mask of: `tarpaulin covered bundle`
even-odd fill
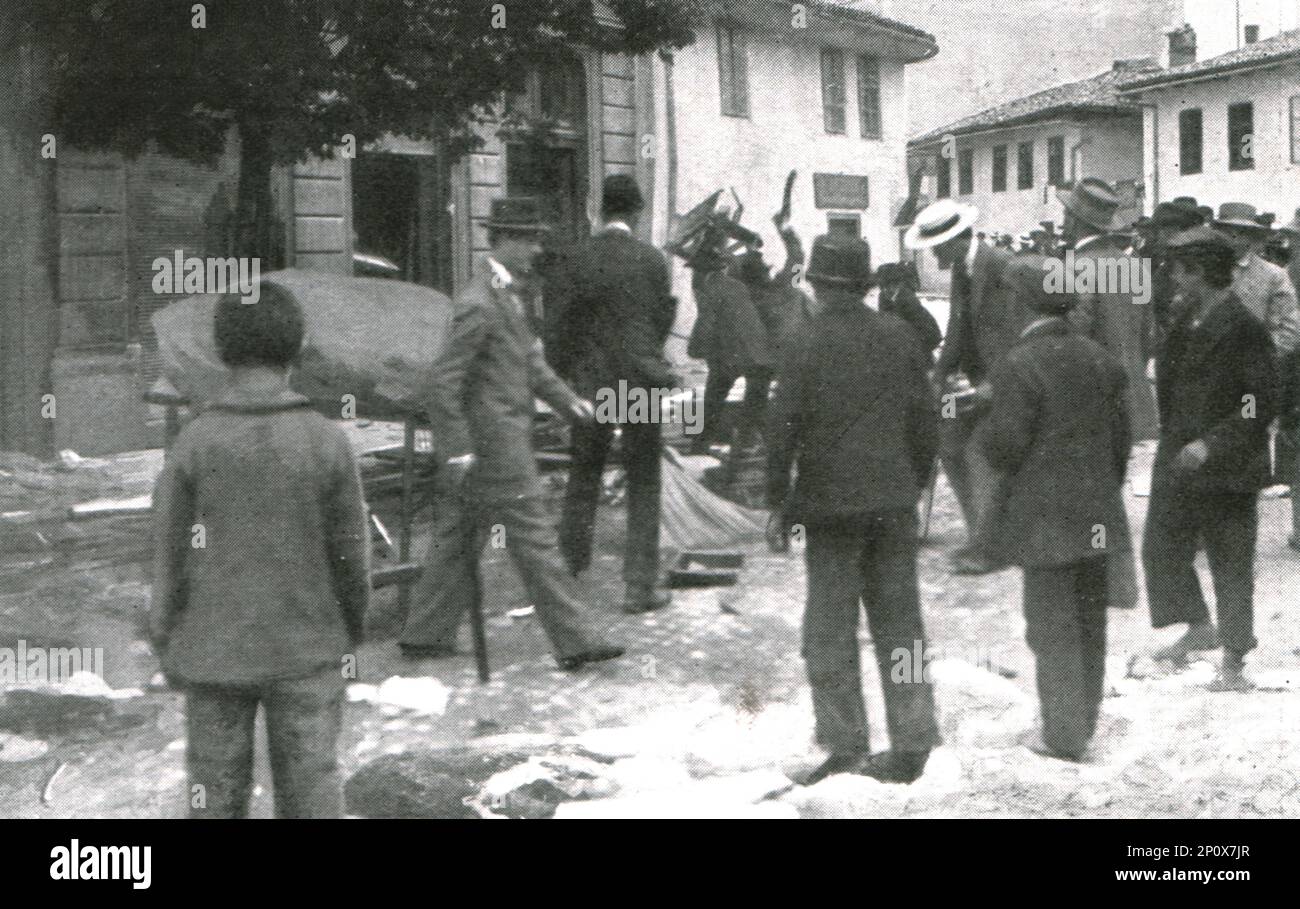
[[[422,413],[427,402],[429,369],[448,335],[452,313],[451,299],[436,290],[405,282],[292,269],[270,273],[261,280],[289,291],[303,309],[306,331],[302,360],[293,377],[293,387],[325,408],[342,408],[345,394],[355,396],[356,415],[377,418],[394,418]],[[192,405],[201,406],[218,395],[229,374],[217,355],[212,331],[218,294],[184,297],[152,316],[164,377]]]

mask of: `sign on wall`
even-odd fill
[[[869,184],[868,177],[848,174],[815,173],[814,178],[814,186],[815,206],[820,209],[837,209],[860,210],[869,208]]]

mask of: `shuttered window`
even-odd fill
[[[858,92],[860,128],[861,138],[878,139],[883,137],[880,71],[879,60],[868,55],[860,55],[857,60]]]
[[[846,119],[847,97],[845,79],[845,64],[843,52],[838,49],[828,48],[821,51],[821,61],[822,87],[825,131],[829,134],[846,134]]]
[[[1203,166],[1203,115],[1201,109],[1190,109],[1179,112],[1180,174],[1185,175],[1201,174]]]
[[[717,23],[718,58],[722,114],[729,116],[746,118],[750,116],[747,67],[747,45],[744,32],[734,25],[727,23]]]

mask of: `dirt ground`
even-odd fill
[[[1024,643],[1018,571],[971,579],[948,575],[947,557],[963,536],[954,498],[940,482],[931,535],[920,556],[921,589],[945,744],[935,752],[924,777],[912,787],[885,786],[859,777],[839,777],[778,797],[783,810],[802,816],[1041,816],[1276,817],[1300,815],[1300,640],[1294,603],[1300,556],[1286,547],[1290,501],[1271,497],[1261,501],[1256,610],[1257,649],[1247,666],[1261,688],[1249,694],[1214,694],[1203,689],[1214,668],[1203,661],[1177,673],[1142,657],[1178,632],[1151,630],[1145,608],[1110,611],[1108,685],[1101,728],[1086,764],[1068,765],[1038,757],[1021,744],[1037,713],[1032,659]],[[738,587],[677,592],[672,609],[639,618],[619,614],[622,511],[604,509],[597,562],[586,581],[594,623],[629,649],[626,658],[572,675],[557,670],[535,618],[507,614],[528,604],[503,553],[489,549],[484,573],[493,680],[481,686],[469,655],[424,665],[448,696],[445,710],[424,712],[361,700],[347,703],[341,756],[346,774],[378,755],[456,745],[614,739],[641,771],[640,794],[654,794],[658,813],[676,813],[674,793],[692,800],[680,813],[732,813],[726,801],[695,800],[698,789],[812,757],[810,707],[798,642],[805,576],[800,555],[772,556],[757,542],[745,545],[746,563]],[[28,761],[0,761],[0,814],[17,817],[176,817],[185,814],[182,698],[174,692],[146,691],[118,702],[131,719],[121,728],[80,727],[46,737],[47,753]],[[74,576],[51,569],[21,589],[0,592],[0,637],[31,642],[50,637],[106,650],[105,680],[115,689],[145,688],[157,667],[138,629],[149,598],[144,568],[134,566]],[[391,639],[400,620],[393,590],[377,594],[357,682],[374,687],[390,677],[413,674]],[[271,815],[269,769],[262,751],[258,760],[254,815]],[[884,715],[873,659],[863,659],[870,718]],[[1146,499],[1127,496],[1134,531],[1139,538]],[[872,728],[876,748],[888,745],[882,724]]]

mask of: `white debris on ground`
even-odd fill
[[[1300,757],[1285,745],[1294,714],[1283,697],[1263,694],[1254,698],[1198,692],[1214,675],[1214,665],[1200,660],[1175,673],[1167,664],[1149,678],[1110,677],[1096,739],[1085,763],[1075,764],[1041,756],[1026,747],[1037,735],[1037,699],[997,673],[954,658],[931,663],[944,743],[932,753],[923,776],[913,785],[889,785],[860,775],[840,774],[811,787],[794,786],[788,771],[817,762],[819,754],[811,744],[811,717],[806,704],[774,704],[751,714],[708,701],[631,726],[596,729],[572,737],[502,737],[497,746],[536,747],[547,752],[497,774],[485,784],[478,808],[484,817],[631,818],[747,818],[1129,814],[1133,786],[1144,794],[1144,802],[1186,802],[1189,788],[1205,791],[1201,815],[1290,814],[1300,813]],[[1241,710],[1253,735],[1210,739],[1203,727]],[[1260,674],[1261,691],[1291,692],[1300,681],[1295,673]]]
[[[30,738],[4,731],[0,731],[0,763],[20,763],[38,759],[46,755],[49,750],[49,744],[42,740]]]
[[[135,687],[118,689],[114,689],[100,676],[88,670],[73,672],[66,680],[32,680],[7,683],[0,687],[0,691],[8,690],[38,691],[46,694],[90,698],[102,698],[110,700],[121,700],[139,697],[145,692]]]
[[[450,690],[436,678],[428,677],[407,678],[396,676],[388,679],[379,685],[359,684],[350,685],[347,690],[348,700],[352,702],[368,702],[384,707],[391,707],[431,715],[442,715],[446,710],[450,697]]]

